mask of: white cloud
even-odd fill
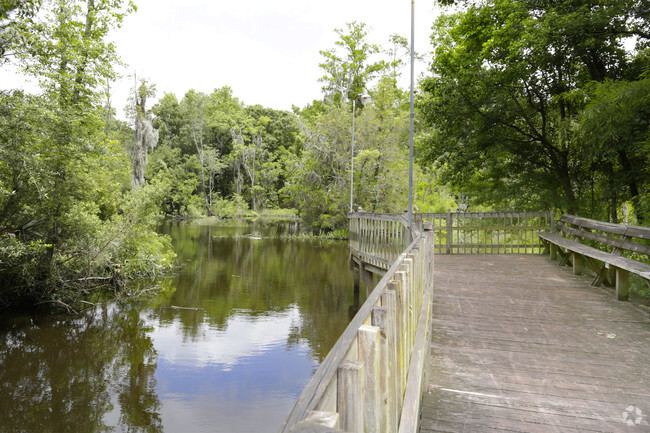
[[[197,333],[200,337],[188,340],[183,339],[183,325],[178,320],[169,325],[162,325],[156,324],[151,334],[152,339],[160,361],[165,361],[175,366],[185,366],[197,368],[208,366],[219,366],[223,371],[227,371],[246,358],[260,355],[272,348],[285,345],[288,339],[291,329],[300,323],[300,312],[295,306],[285,312],[267,316],[253,316],[240,312],[229,319],[224,330],[214,328],[205,323],[201,324]]]
[[[319,78],[321,73],[317,65],[322,61],[319,51],[333,47],[336,37],[333,29],[344,27],[347,22],[356,21],[365,22],[371,30],[369,37],[373,42],[385,43],[390,34],[397,33],[410,37],[410,1],[397,2],[389,0],[332,0],[325,2],[298,0],[252,0],[244,2],[195,0],[183,2],[163,0],[139,0],[137,13],[127,18],[124,26],[117,35],[118,50],[131,68],[125,72],[134,70],[156,83],[160,95],[165,91],[174,93],[180,98],[190,88],[206,92],[225,85],[231,86],[235,95],[248,104],[258,104],[279,109],[290,109],[292,105],[302,106],[321,97]],[[434,15],[431,2],[416,3],[416,52],[425,53],[430,52],[429,37]],[[128,88],[129,81],[121,84],[121,89]],[[116,95],[115,100],[125,100],[125,96]],[[420,64],[418,75],[425,67]]]
[[[237,1],[211,0],[135,0],[139,11],[127,17],[122,28],[113,33],[120,57],[130,66],[121,70],[124,78],[114,85],[112,102],[120,111],[125,106],[132,81],[125,76],[134,72],[156,84],[159,97],[165,92],[173,92],[180,99],[188,89],[208,92],[226,85],[232,87],[234,95],[249,105],[257,104],[278,109],[290,109],[292,105],[302,106],[322,97],[318,79],[322,74],[318,67],[322,59],[318,51],[334,47],[337,37],[333,29],[345,27],[346,22],[356,21],[366,23],[370,29],[369,40],[381,44],[386,43],[390,34],[398,33],[410,39],[411,2],[407,0],[330,0],[326,2],[305,0],[259,0]],[[422,54],[430,51],[429,39],[435,14],[433,1],[415,3],[416,19],[415,49]],[[1,89],[10,87],[19,82],[5,71],[0,71]],[[402,85],[408,86],[409,71],[405,69]],[[425,71],[426,65],[418,64],[415,76]]]

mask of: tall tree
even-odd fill
[[[155,85],[151,84],[145,79],[138,80],[134,74],[135,84],[133,90],[133,101],[134,133],[134,139],[132,144],[128,150],[131,156],[132,170],[132,183],[134,187],[142,187],[145,183],[145,179],[144,175],[148,161],[148,151],[154,149],[158,143],[159,137],[159,132],[154,128],[150,117],[150,113],[147,109],[146,105],[148,98],[155,96]]]
[[[367,35],[366,24],[355,22],[349,22],[345,30],[339,28],[334,30],[340,39],[335,42],[336,47],[332,49],[319,51],[324,58],[323,62],[319,65],[325,74],[318,80],[324,83],[323,90],[327,99],[344,103],[362,93],[372,79],[387,66],[383,61],[372,61],[372,56],[380,51],[376,44],[369,43],[366,39]]]
[[[212,213],[208,191],[206,188],[206,180],[205,171],[207,147],[204,141],[205,137],[206,113],[206,106],[208,103],[208,97],[202,93],[190,89],[186,94],[181,102],[181,106],[184,111],[188,123],[187,128],[191,141],[194,145],[201,164],[201,187],[207,215],[211,217]]]
[[[131,1],[117,0],[94,0],[78,1],[54,0],[43,4],[40,13],[40,19],[29,21],[28,31],[22,33],[25,49],[16,53],[17,59],[25,72],[37,79],[45,91],[57,96],[62,107],[71,105],[96,103],[100,95],[97,91],[101,83],[114,79],[116,75],[114,67],[118,62],[115,46],[108,38],[110,30],[120,27],[125,16],[136,9]]]
[[[360,207],[367,211],[382,212],[401,212],[406,203],[408,186],[406,174],[408,170],[408,106],[405,92],[398,89],[394,78],[384,77],[373,92],[374,103],[356,112],[355,131],[355,155],[352,155],[351,140],[352,117],[350,103],[340,107],[333,104],[328,105],[324,113],[314,117],[305,114],[300,117],[305,151],[289,165],[289,178],[284,191],[293,198],[304,221],[316,230],[330,230],[344,227],[347,223],[346,214],[349,207],[351,158],[354,157],[354,188],[353,205],[355,210]]]

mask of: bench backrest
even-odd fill
[[[650,227],[637,226],[611,223],[570,215],[563,215],[556,224],[556,229],[575,238],[582,240],[586,239],[599,243],[608,247],[607,251],[619,256],[625,250],[650,256],[650,235]]]

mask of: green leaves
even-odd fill
[[[100,83],[115,78],[114,66],[119,62],[114,45],[106,39],[110,30],[120,25],[124,16],[134,10],[132,2],[126,3],[120,0],[93,0],[68,2],[59,0],[46,3],[40,13],[40,19],[36,22],[24,21],[24,36],[29,39],[23,44],[25,48],[16,53],[24,72],[38,80],[43,89],[49,93],[51,98],[57,97],[61,106],[80,104],[86,107],[98,102],[99,95],[97,89]]]
[[[27,95],[21,92],[0,92],[0,286],[0,303],[8,303],[20,298],[29,300],[56,299],[74,302],[84,296],[91,277],[110,277],[113,263],[121,263],[126,276],[151,275],[171,266],[173,255],[168,241],[158,237],[152,229],[159,203],[166,194],[167,186],[158,182],[132,194],[130,190],[128,158],[123,143],[107,138],[104,131],[121,140],[132,133],[116,122],[104,126],[98,84],[112,77],[116,57],[112,44],[106,40],[107,33],[134,7],[119,0],[94,0],[68,2],[63,0],[46,3],[38,20],[32,20],[29,10],[16,16],[29,40],[22,45],[18,55],[24,70],[38,78],[43,90],[40,96]]]
[[[650,172],[650,77],[631,82],[621,81],[594,84],[591,100],[580,117],[579,133],[587,148],[586,157],[593,162],[594,166],[606,166],[611,174],[611,178],[598,177],[595,186],[606,194],[611,194],[610,188],[619,191],[627,188],[639,223],[646,223],[650,217],[649,199],[650,195]]]
[[[337,48],[319,51],[325,60],[319,65],[326,73],[318,80],[324,83],[323,91],[327,97],[334,101],[340,101],[344,103],[361,93],[368,84],[378,73],[386,68],[386,64],[382,61],[371,62],[371,57],[379,51],[379,47],[366,41],[367,31],[365,30],[366,24],[355,22],[349,22],[346,29],[334,29],[340,39],[335,42]]]
[[[556,208],[576,212],[587,204],[598,213],[593,193],[589,204],[586,192],[604,177],[610,183],[616,183],[616,166],[627,158],[619,154],[613,166],[599,163],[598,148],[581,133],[580,119],[592,89],[591,81],[616,80],[625,75],[639,76],[638,58],[632,63],[624,49],[625,38],[637,32],[639,20],[648,23],[648,17],[626,0],[535,2],[504,0],[493,0],[484,2],[474,2],[464,11],[442,17],[437,21],[433,38],[435,53],[432,65],[433,76],[422,83],[423,93],[419,98],[419,107],[432,131],[421,142],[421,150],[427,160],[441,168],[443,178],[473,197],[475,203],[488,203],[497,207],[525,209]],[[640,189],[631,181],[625,185],[626,197],[635,197]],[[615,201],[621,199],[610,195],[609,199]]]

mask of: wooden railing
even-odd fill
[[[435,236],[435,252],[445,254],[511,254],[526,253],[541,254],[544,248],[536,234],[541,231],[552,231],[554,222],[554,212],[516,212],[502,213],[498,212],[482,213],[420,213],[415,216],[416,223],[428,222],[432,223]]]
[[[368,255],[369,259],[382,258],[377,264],[383,266],[395,256],[387,271],[320,366],[301,394],[280,428],[279,432],[307,433],[325,428],[350,432],[386,432],[415,433],[418,427],[422,383],[430,333],[431,292],[433,279],[433,232],[414,231],[416,237],[404,251],[397,251],[405,241],[406,229],[400,217],[368,214],[352,214],[350,218],[351,246],[360,253]]]
[[[348,215],[349,227],[349,244],[351,255],[363,261],[365,265],[369,265],[385,271],[389,269],[392,264],[407,247],[412,239],[408,239],[408,230],[406,226],[406,219],[404,215],[398,214],[353,213]]]

